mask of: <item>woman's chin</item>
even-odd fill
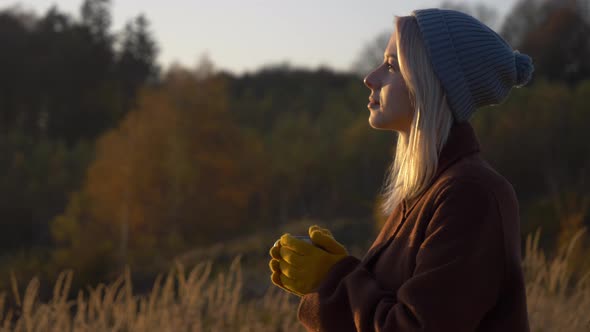
[[[372,113],[368,121],[370,126],[374,129],[384,129],[380,126],[379,122]]]
[[[369,125],[374,129],[381,130],[397,130],[395,125],[392,123],[388,122],[384,122],[382,117],[380,117],[380,114],[376,114],[372,111],[371,114],[368,120]],[[379,111],[374,111],[377,112]]]

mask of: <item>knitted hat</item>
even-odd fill
[[[462,122],[467,121],[476,109],[483,106],[501,104],[508,95],[513,86],[520,88],[528,83],[534,70],[531,57],[514,50],[503,38],[490,28],[470,15],[454,10],[430,8],[412,11],[412,15],[416,17],[425,45],[430,57],[433,68],[444,89],[456,122]]]

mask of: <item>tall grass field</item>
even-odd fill
[[[31,279],[20,295],[18,280],[12,279],[13,290],[0,294],[0,331],[192,331],[305,331],[296,318],[299,298],[276,287],[270,283],[267,250],[263,248],[256,257],[247,263],[243,262],[245,255],[237,254],[229,261],[226,268],[215,270],[216,257],[209,258],[197,263],[188,271],[179,259],[169,273],[159,275],[150,293],[143,295],[137,295],[133,293],[129,268],[116,281],[79,291],[76,299],[66,299],[73,276],[72,270],[63,271],[55,281],[53,298],[46,303],[39,301],[37,291],[40,285],[36,278]],[[584,230],[575,234],[569,247],[548,260],[538,246],[539,232],[527,235],[523,268],[525,273],[531,331],[537,332],[546,331],[590,331],[590,292],[588,273],[575,280],[566,268],[570,249]],[[351,250],[351,254],[361,255],[364,248],[356,247]],[[15,306],[7,306],[7,296],[14,297]],[[257,279],[258,287],[253,286]]]

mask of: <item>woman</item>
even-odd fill
[[[531,58],[512,49],[498,34],[473,17],[457,11],[432,8],[413,11],[411,16],[396,17],[395,29],[386,48],[383,63],[364,79],[370,91],[369,122],[374,129],[393,130],[399,133],[395,158],[387,177],[382,208],[389,217],[370,249],[361,260],[350,255],[328,230],[315,225],[308,229],[313,245],[285,233],[270,251],[271,280],[275,285],[301,297],[297,316],[308,331],[451,331],[501,331],[520,332],[529,331],[525,287],[521,266],[520,225],[517,199],[511,184],[482,159],[477,138],[468,120],[478,107],[503,103],[513,86],[521,87],[528,83],[534,69]]]

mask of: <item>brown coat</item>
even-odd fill
[[[298,318],[308,331],[361,332],[378,331],[405,332],[417,331],[472,332],[530,332],[521,259],[519,208],[516,195],[511,184],[480,157],[479,143],[469,122],[455,124],[439,158],[439,166],[428,190],[412,201],[403,201],[390,215],[370,249],[361,260],[353,256],[349,256],[336,264],[316,292],[308,294],[301,298],[298,310]]]

